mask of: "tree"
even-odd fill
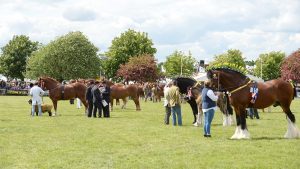
[[[196,61],[195,58],[193,58],[190,52],[188,53],[190,54],[186,55],[181,51],[175,51],[175,52],[168,56],[166,61],[164,64],[164,66],[166,70],[166,75],[170,77],[181,75],[181,65],[182,67],[182,75],[188,76],[192,75],[195,69],[195,65]]]
[[[10,78],[17,78],[23,80],[24,80],[24,76],[26,68],[26,62],[29,58],[32,52],[38,49],[38,47],[39,43],[31,41],[28,36],[22,35],[15,35],[12,40],[10,40],[8,44],[1,48],[2,52],[2,54],[0,58],[0,63],[1,73]]]
[[[150,55],[141,55],[143,56],[133,57],[128,60],[130,61],[125,64],[121,65],[119,70],[117,72],[117,76],[123,77],[126,81],[131,80],[131,81],[142,82],[156,81],[156,78],[157,80],[159,76],[156,64],[156,61],[154,57]]]
[[[256,63],[254,71],[255,75],[260,77],[265,80],[267,80],[276,79],[280,77],[280,67],[283,60],[285,56],[285,53],[278,51],[279,52],[271,51],[273,52],[262,54],[260,54],[258,59],[256,60],[255,65]],[[261,76],[262,73],[262,78]]]
[[[281,76],[284,80],[288,80],[290,79],[297,83],[300,83],[300,49],[298,49],[298,50],[294,52],[286,58],[283,61],[281,67]]]
[[[124,64],[128,62],[129,58],[139,56],[146,54],[153,55],[155,54],[157,50],[153,47],[153,43],[151,39],[149,39],[147,33],[142,32],[137,32],[133,30],[130,29],[120,35],[120,37],[117,37],[112,40],[112,44],[109,48],[108,53],[107,51],[106,56],[109,58],[105,63],[104,67],[106,72],[106,75],[110,78],[115,76],[117,71],[120,67],[121,64]]]
[[[40,76],[44,76],[46,75],[57,79],[60,81],[67,79],[88,78],[95,78],[99,74],[100,68],[100,60],[97,54],[98,49],[80,32],[71,32],[63,36],[62,36],[51,42],[48,45],[33,53],[33,55],[28,62],[26,70],[27,70],[26,75],[31,78],[35,78]]]
[[[229,49],[227,52],[219,55],[216,55],[214,58],[215,60],[209,64],[211,65],[223,63],[229,63],[234,64],[238,66],[240,66],[244,68],[246,67],[246,65],[243,57],[242,56],[242,52],[240,50],[234,49]]]

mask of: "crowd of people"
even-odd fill
[[[103,112],[103,117],[108,118],[110,117],[110,111],[109,107],[110,101],[110,87],[108,86],[107,85],[105,81],[101,82],[97,81],[90,81],[88,84],[87,90],[86,93],[86,100],[88,103],[88,112],[87,116],[97,118],[95,117],[101,118],[102,116],[102,110]]]

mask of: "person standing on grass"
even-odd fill
[[[164,123],[167,125],[169,125],[169,120],[171,113],[171,108],[169,104],[167,99],[167,95],[169,91],[170,87],[170,81],[169,84],[168,82],[164,88],[164,99],[165,97],[164,101],[165,113]]]
[[[169,105],[171,108],[172,118],[173,122],[173,126],[176,126],[177,124],[176,118],[178,121],[178,125],[181,126],[182,126],[181,108],[180,103],[180,94],[179,89],[175,81],[172,81],[170,85],[171,85],[166,97],[168,101]]]
[[[88,86],[86,92],[86,100],[88,104],[88,111],[87,116],[90,117],[92,116],[93,106],[93,96],[91,91],[94,85],[94,82],[92,81],[91,80],[88,84]]]
[[[211,137],[211,131],[210,133],[211,123],[212,122],[214,115],[216,107],[217,109],[216,103],[218,96],[214,94],[214,93],[211,89],[211,84],[210,80],[207,80],[204,85],[204,87],[202,91],[202,110],[204,114],[204,137]]]
[[[101,90],[100,91],[102,95],[102,103],[103,113],[104,117],[109,118],[110,116],[109,104],[110,102],[110,87],[107,85],[105,79],[102,83],[103,87],[99,89]]]
[[[93,96],[93,105],[94,103],[93,112],[93,117],[96,118],[97,116],[97,109],[98,111],[98,117],[101,118],[102,116],[102,97],[99,89],[100,85],[100,82],[98,81],[96,81],[94,86],[91,91]]]
[[[41,107],[42,101],[42,96],[44,93],[44,91],[39,87],[37,81],[32,88],[30,90],[30,96],[32,96],[32,114],[30,115],[34,116],[35,111],[35,107],[37,104],[38,108],[38,116],[42,116],[42,111]]]

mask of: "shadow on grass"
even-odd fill
[[[254,137],[256,138],[244,139],[232,139],[228,138],[228,140],[244,140],[249,141],[247,140],[254,141],[269,140],[289,140],[283,137]]]

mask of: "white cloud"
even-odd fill
[[[153,0],[149,1],[129,0],[120,1],[116,0],[104,1],[106,0],[88,0],[84,1],[76,0],[0,0],[1,5],[0,8],[0,47],[4,46],[13,35],[20,34],[28,35],[31,39],[45,43],[71,31],[82,31],[103,52],[109,47],[113,38],[130,28],[148,33],[158,50],[156,57],[161,61],[164,61],[166,56],[170,55],[174,50],[178,50],[186,52],[191,51],[197,60],[202,59],[211,60],[214,55],[222,53],[231,48],[240,49],[248,60],[257,58],[260,53],[281,50],[289,54],[300,47],[300,40],[299,36],[300,28],[300,15],[299,11],[300,1],[296,0],[281,1],[279,0],[250,1],[236,0],[225,1],[211,0],[189,0],[185,1],[177,0]]]

